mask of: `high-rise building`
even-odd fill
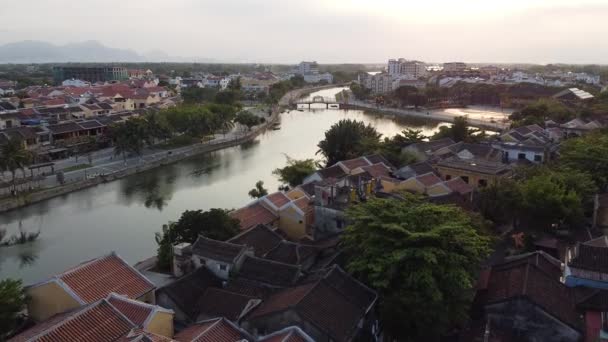
[[[128,79],[128,71],[126,67],[103,66],[55,66],[53,69],[53,76],[55,84],[61,84],[64,80],[71,79],[77,79],[87,81],[92,83],[99,82],[119,81]]]
[[[363,81],[365,88],[370,89],[373,94],[383,94],[391,92],[393,89],[393,78],[390,74],[382,73],[381,74],[371,75],[365,77]]]
[[[443,71],[446,72],[461,72],[465,70],[466,68],[466,64],[462,62],[451,62],[447,63],[444,63],[443,66]]]
[[[317,62],[313,61],[314,62],[310,62],[302,61],[298,66],[297,72],[302,75],[311,74],[317,74],[319,71]]]
[[[420,61],[410,60],[406,60],[402,58],[397,59],[390,59],[388,62],[388,66],[387,68],[388,74],[395,77],[400,76],[404,76],[409,79],[417,79],[426,75],[426,64]]]

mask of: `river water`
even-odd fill
[[[425,134],[432,134],[440,124],[436,122],[406,121],[366,114],[361,111],[330,110],[323,108],[302,111],[290,111],[281,115],[281,130],[268,130],[251,143],[196,157],[143,173],[35,204],[22,209],[0,214],[0,228],[7,229],[9,233],[18,232],[20,228],[27,231],[41,231],[38,241],[27,245],[0,247],[0,279],[9,277],[22,279],[27,284],[39,281],[86,260],[114,251],[131,263],[153,256],[156,250],[154,235],[168,220],[176,220],[184,210],[218,208],[237,208],[249,203],[248,192],[258,180],[263,180],[266,188],[273,192],[279,185],[278,180],[271,174],[272,170],[285,164],[285,155],[295,158],[318,158],[316,144],[323,138],[324,132],[341,119],[348,118],[360,120],[375,126],[377,130],[386,136],[391,136],[408,127],[422,129]],[[332,96],[343,88],[333,88],[314,93],[309,96]]]

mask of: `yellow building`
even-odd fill
[[[510,177],[513,173],[510,165],[499,162],[476,159],[461,159],[456,157],[452,157],[441,161],[436,164],[436,168],[444,180],[448,180],[459,177],[466,183],[475,188],[484,187],[490,184],[494,184],[500,179]]]
[[[155,304],[155,285],[115,253],[113,252],[109,254],[83,263],[63,273],[44,281],[27,287],[26,292],[30,299],[28,303],[28,312],[30,317],[39,322],[43,321],[56,314],[98,301],[107,297],[114,292],[124,296],[151,304]]]

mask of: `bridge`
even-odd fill
[[[340,104],[335,98],[319,96],[313,96],[315,97],[305,99],[297,100],[299,101],[295,102],[296,108],[301,108],[302,106],[306,106],[310,109],[312,104],[323,104],[325,105],[327,109],[332,108],[339,109],[340,105]]]

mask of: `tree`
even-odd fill
[[[160,113],[156,112],[151,112],[146,114],[144,118],[145,126],[146,131],[148,136],[146,140],[150,145],[154,144],[155,139],[163,140],[164,141],[172,136],[171,129],[167,120],[165,116]]]
[[[604,191],[608,190],[608,134],[605,132],[595,132],[579,138],[574,138],[566,140],[561,146],[560,151],[560,164],[574,170],[589,173],[599,188]]]
[[[238,233],[240,225],[238,219],[233,218],[229,215],[227,210],[214,208],[207,211],[197,210],[185,210],[177,222],[173,222],[163,227],[163,232],[155,234],[155,238],[158,245],[158,260],[157,265],[160,270],[168,270],[171,260],[170,255],[172,246],[183,242],[194,243],[200,234],[208,238],[218,240],[227,240]]]
[[[242,111],[235,115],[234,123],[235,122],[245,126],[249,129],[250,131],[252,127],[257,125],[261,123],[261,118],[255,115],[248,111]]]
[[[110,127],[109,135],[112,137],[114,144],[114,151],[115,155],[122,155],[126,163],[127,152],[140,155],[144,147],[144,143],[148,138],[149,136],[147,131],[145,122],[139,118],[131,118],[123,123],[116,124]]]
[[[342,242],[345,248],[348,271],[380,293],[380,317],[388,335],[401,341],[434,341],[451,328],[465,322],[472,299],[478,265],[489,253],[489,239],[479,232],[475,223],[465,212],[454,206],[432,204],[405,193],[403,200],[374,198],[348,208],[346,214],[351,223],[346,229]]]
[[[441,126],[439,131],[431,138],[434,140],[445,138],[450,138],[457,142],[463,141],[467,141],[471,140],[472,134],[477,130],[469,129],[468,121],[466,117],[455,117],[452,125],[448,127],[449,126]]]
[[[1,281],[0,282],[0,340],[4,340],[15,329],[22,310],[24,310],[27,301],[27,297],[22,286],[21,280],[6,279]]]
[[[369,98],[371,93],[371,90],[366,88],[363,86],[357,83],[353,82],[350,86],[350,89],[356,99],[361,100],[365,100]]]
[[[280,181],[287,184],[292,187],[302,184],[303,180],[309,175],[313,173],[318,169],[316,163],[313,159],[295,160],[286,155],[287,161],[287,165],[284,167],[275,169],[272,173],[278,177]]]
[[[344,119],[331,126],[329,130],[325,132],[325,138],[317,144],[318,148],[317,154],[322,154],[325,158],[329,167],[339,161],[358,157],[364,154],[371,149],[373,150],[380,142],[381,134],[377,132],[375,128],[369,124],[366,126],[364,122],[348,119]]]
[[[0,171],[9,171],[12,176],[12,180],[13,190],[15,187],[16,172],[18,169],[22,170],[32,162],[32,154],[24,148],[22,140],[18,139],[10,139],[6,144],[2,146],[0,154]]]
[[[260,180],[261,181],[256,182],[255,187],[248,192],[249,196],[253,198],[260,198],[265,196],[268,195],[268,191],[264,187],[264,182]]]
[[[191,87],[181,90],[181,96],[186,104],[191,104],[198,103],[209,102],[214,100],[218,92],[218,90],[214,88],[208,88]]]
[[[494,222],[499,224],[503,223],[514,222],[518,215],[517,211],[518,207],[521,203],[521,194],[516,182],[511,179],[504,179],[499,182],[491,184],[488,186],[480,189],[476,202],[482,215],[486,218]]]

